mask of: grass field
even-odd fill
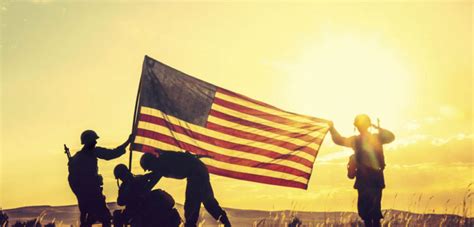
[[[280,226],[288,226],[295,223],[295,226],[364,226],[356,212],[304,212],[287,210],[283,211],[272,211],[246,210],[226,208],[233,226],[263,226],[267,227]],[[69,206],[38,206],[17,208],[3,211],[9,216],[10,226],[14,226],[14,223],[31,221],[30,224],[35,224],[35,218],[37,222],[49,227],[56,226],[78,226],[79,211],[75,205]],[[474,226],[474,218],[463,217],[459,215],[437,214],[426,213],[422,214],[396,210],[384,210],[383,226]],[[203,208],[202,211],[199,226],[218,226],[219,224],[211,218]],[[114,203],[109,203],[108,206],[112,210],[121,208]],[[182,205],[177,204],[177,207],[182,217],[184,213]],[[40,226],[37,224],[30,226]]]

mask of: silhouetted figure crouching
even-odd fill
[[[354,187],[358,192],[358,212],[360,217],[364,220],[365,226],[370,227],[376,227],[380,226],[380,221],[383,217],[381,210],[381,204],[382,190],[385,186],[383,171],[385,167],[383,149],[383,145],[392,142],[395,138],[393,133],[387,130],[371,124],[370,118],[366,114],[357,115],[354,121],[354,125],[358,130],[360,134],[346,138],[340,135],[331,123],[330,133],[335,144],[347,147],[351,147],[354,151],[354,156],[352,157],[348,166],[348,175],[351,179],[355,176],[356,179]],[[368,131],[371,126],[377,129],[378,133],[373,134]]]
[[[178,212],[174,207],[175,203],[174,199],[169,194],[162,190],[158,189],[152,191],[153,186],[157,183],[156,178],[152,178],[151,174],[143,175],[133,175],[125,165],[120,164],[115,167],[114,172],[115,177],[123,182],[119,187],[119,193],[117,201],[118,205],[125,206],[125,210],[116,210],[114,213],[113,222],[115,227],[122,227],[129,224],[134,227],[153,227],[157,226],[166,227],[177,227],[181,224],[181,219]]]
[[[186,197],[184,206],[185,214],[185,226],[196,226],[199,216],[201,202],[214,219],[218,220],[227,227],[231,226],[230,222],[225,211],[220,206],[214,195],[210,181],[208,169],[202,161],[196,156],[188,152],[180,152],[157,150],[156,154],[145,153],[141,158],[140,163],[143,169],[152,171],[153,177],[158,180],[162,177],[167,177],[179,179],[187,178]]]

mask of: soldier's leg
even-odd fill
[[[227,227],[231,226],[228,218],[226,213],[219,204],[217,200],[215,198],[213,192],[212,187],[209,180],[207,180],[207,181],[203,183],[203,188],[202,186],[203,193],[205,196],[203,202],[203,204],[205,208],[214,219],[218,220]]]
[[[81,214],[81,222],[80,226],[83,227],[90,227],[95,223],[95,219],[92,212],[91,213],[91,208],[90,201],[86,201],[88,202],[84,202],[84,210],[86,210],[82,213]]]
[[[173,208],[170,213],[166,227],[176,227],[180,226],[181,222],[181,218],[178,211],[174,208]]]
[[[188,178],[187,183],[186,191],[186,195],[184,207],[185,213],[185,226],[188,227],[195,227],[199,217],[200,205],[202,201],[202,197],[199,182],[193,179]]]
[[[123,215],[124,211],[122,210],[115,210],[113,213],[112,224],[113,222],[114,227],[124,227],[125,223],[126,225],[124,214]]]
[[[100,222],[101,222],[103,227],[107,227],[111,226],[111,221],[112,217],[108,208],[106,205],[105,196],[102,195],[102,193],[100,193],[100,197],[97,204],[98,211],[97,215],[99,223]]]
[[[76,188],[74,188],[71,186],[76,197],[78,202],[78,206],[80,213],[80,226],[83,227],[81,226],[87,227],[87,211],[88,213],[87,207],[88,201],[86,192],[83,192]]]
[[[83,227],[88,227],[92,226],[93,223],[94,225],[95,220],[93,217],[93,201],[91,197],[91,195],[88,190],[82,190],[80,194],[78,196],[78,201],[79,209],[81,213],[80,218],[80,226]]]
[[[358,206],[359,216],[363,219],[366,226],[380,226],[380,221],[383,216],[381,212],[381,194],[382,190],[378,188],[365,188],[363,189],[359,189]]]
[[[370,201],[369,195],[370,193],[365,189],[358,189],[358,202],[357,200],[358,213],[361,219],[363,219],[366,226],[372,226],[371,217],[370,219],[369,213],[370,205],[369,207]]]
[[[375,188],[373,191],[372,195],[373,197],[373,209],[371,214],[373,226],[376,227],[380,227],[381,225],[381,220],[383,217],[383,215],[381,211],[381,205],[382,189]]]
[[[218,201],[213,197],[214,198],[209,198],[207,199],[203,202],[204,206],[211,216],[215,219],[221,222],[224,226],[229,227],[231,226],[230,222],[226,213],[220,206],[218,203]]]
[[[97,221],[101,222],[103,226],[107,227],[111,225],[111,221],[112,217],[109,210],[106,205],[105,197],[102,193],[102,187],[98,187],[96,188],[91,189],[91,192],[89,196],[90,202],[90,223],[94,223]]]
[[[204,163],[200,162],[200,165],[197,166],[194,172],[192,179],[196,181],[199,186],[200,193],[202,196],[202,201],[204,206],[208,212],[214,219],[218,220],[227,227],[230,227],[231,225],[226,213],[220,206],[217,200],[215,199],[212,187],[210,181],[209,173],[207,168]]]
[[[86,215],[85,202],[78,197],[77,196],[78,202],[78,206],[80,213],[80,221],[82,227],[82,224],[86,222]]]

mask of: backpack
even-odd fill
[[[356,175],[357,171],[357,163],[356,159],[355,154],[352,154],[349,158],[349,160],[347,166],[347,177],[350,179],[354,179]]]

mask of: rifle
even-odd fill
[[[66,145],[65,143],[64,146],[65,153],[67,156],[69,162],[71,159],[71,155],[69,149]]]

